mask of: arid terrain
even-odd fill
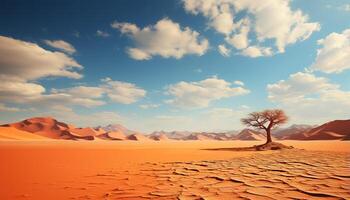
[[[350,199],[350,143],[346,141],[325,140],[321,141],[282,141],[287,145],[293,145],[296,149],[276,151],[246,152],[220,151],[204,150],[202,149],[248,146],[262,143],[259,141],[136,141],[76,141],[58,140],[24,141],[2,140],[0,144],[0,158],[2,162],[0,166],[0,199]]]

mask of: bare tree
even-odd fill
[[[272,142],[271,135],[271,130],[279,125],[287,122],[288,118],[284,112],[284,111],[279,109],[275,109],[273,110],[265,110],[261,112],[254,112],[249,114],[247,118],[242,118],[241,121],[243,124],[254,128],[256,129],[265,130],[266,132],[267,139],[266,144],[270,143]]]

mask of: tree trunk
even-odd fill
[[[266,129],[266,130],[267,136],[266,134],[267,139],[266,144],[272,142],[271,135],[271,129],[267,128],[269,129]]]

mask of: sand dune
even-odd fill
[[[122,132],[124,135],[128,135],[137,134],[138,132],[131,130],[130,130],[122,125],[120,124],[111,124],[106,126],[102,126],[96,127],[104,130],[107,132],[116,131]]]
[[[44,138],[56,139],[77,140],[81,139],[86,140],[94,140],[96,136],[103,134],[100,130],[96,130],[92,128],[86,127],[88,128],[77,128],[73,125],[72,125],[57,121],[56,119],[49,117],[35,117],[18,122],[9,124],[2,125],[1,127],[6,127],[22,131],[23,136],[26,132],[29,135],[37,135],[37,139]],[[29,137],[18,137],[24,140]],[[5,134],[14,134],[11,131]],[[32,136],[29,138],[34,139]],[[3,132],[6,130],[0,130]]]
[[[302,140],[323,140],[336,139],[340,139],[347,138],[350,133],[350,120],[336,120],[329,122],[322,125],[314,128],[306,132],[294,134],[289,137],[287,138],[289,139]]]
[[[110,131],[108,132],[107,132],[103,134],[100,135],[99,138],[110,140],[125,140],[126,138],[126,137],[124,133],[120,131]]]
[[[135,133],[137,134],[133,134],[128,136],[127,137],[128,140],[141,141],[148,141],[151,139],[145,136],[146,135],[139,133]]]
[[[315,128],[315,126],[311,125],[301,125],[295,124],[285,128],[279,128],[275,130],[272,131],[272,135],[278,139],[287,139],[292,135],[301,134],[306,132],[313,128]]]
[[[170,139],[166,136],[167,135],[162,133],[160,134],[154,135],[150,135],[149,138],[157,141],[166,141]]]
[[[265,133],[249,129],[244,129],[235,136],[236,132],[200,132],[176,131],[170,132],[160,131],[147,135],[132,131],[119,124],[102,127],[90,128],[91,127],[78,128],[73,125],[67,124],[50,117],[36,117],[14,123],[1,125],[0,127],[11,127],[21,131],[52,139],[81,140],[94,140],[98,139],[109,140],[133,140],[137,141],[152,140],[166,140],[170,139],[179,140],[243,140],[262,141],[266,140]],[[311,126],[303,125],[294,125],[288,128],[277,130],[274,134],[277,138],[286,140],[328,140],[332,139],[337,140],[349,140],[350,131],[350,120],[335,120],[311,129]],[[10,133],[3,133],[3,138]],[[22,138],[24,141],[26,137],[18,137],[18,139]],[[273,140],[277,139],[274,136]]]
[[[97,136],[101,134],[104,134],[102,133],[101,133],[92,128],[88,127],[86,128],[81,128],[69,129],[70,131],[71,132],[75,134],[75,135],[84,136]]]
[[[34,134],[24,131],[19,130],[13,127],[0,127],[0,139],[5,139],[5,140],[9,139],[18,140],[44,140],[48,138],[38,135]]]
[[[68,129],[69,125],[66,124],[58,121],[50,117],[34,117],[36,118],[27,119],[20,122],[9,124],[1,125],[7,127],[12,127],[22,131],[33,133],[37,135],[53,139],[61,139],[62,135],[64,138],[67,134],[62,134],[62,131],[64,131]]]
[[[266,140],[266,136],[262,133],[254,130],[249,129],[245,129],[241,131],[235,138],[235,139],[242,140]]]

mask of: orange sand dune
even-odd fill
[[[0,159],[4,164],[0,165],[0,199],[143,199],[147,197],[157,199],[233,199],[238,198],[269,199],[261,196],[261,191],[266,195],[275,195],[277,199],[299,198],[310,199],[333,199],[350,198],[349,193],[344,193],[349,187],[350,172],[347,163],[349,163],[350,143],[345,141],[283,141],[283,143],[307,150],[250,152],[210,151],[200,149],[248,146],[262,143],[258,141],[150,141],[146,142],[122,141],[117,142],[109,141],[82,141],[51,140],[47,141],[0,141]]]
[[[149,136],[150,138],[156,141],[166,141],[170,139],[164,134],[160,134],[158,135],[153,135]]]
[[[151,139],[147,137],[143,134],[137,133],[136,133],[128,136],[127,137],[128,140],[143,141],[148,141]]]
[[[19,130],[13,127],[0,127],[0,139],[3,140],[11,139],[12,140],[48,140],[48,138],[38,135],[34,134],[24,131]]]

